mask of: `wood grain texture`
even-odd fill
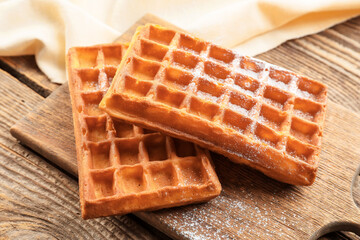
[[[25,84],[32,89],[42,96],[46,97],[54,90],[59,87],[59,84],[51,83],[47,76],[43,74],[41,70],[38,67],[35,61],[35,58],[32,54],[27,56],[16,56],[8,57],[0,56],[0,68],[1,68],[9,73]]]
[[[159,239],[156,236],[131,216],[121,216],[87,221],[83,221],[80,216],[78,192],[78,185],[76,180],[55,167],[44,159],[27,148],[19,145],[9,132],[10,126],[30,111],[43,100],[41,96],[30,89],[8,74],[0,70],[0,93],[2,97],[0,104],[0,221],[0,239],[140,239]]]
[[[255,171],[243,166],[237,165],[218,155],[213,155],[217,171],[224,189],[220,197],[206,204],[196,205],[153,212],[137,213],[136,215],[155,226],[162,231],[175,238],[203,239],[240,237],[245,238],[255,238],[259,237],[289,239],[307,238],[323,227],[322,231],[318,232],[319,236],[327,231],[336,230],[359,230],[360,217],[359,212],[352,199],[351,182],[360,161],[359,157],[360,149],[355,145],[360,143],[360,128],[357,123],[360,119],[358,115],[334,103],[330,103],[327,118],[326,127],[318,177],[314,185],[310,187],[292,187],[272,180]],[[35,141],[33,131],[37,129],[37,139],[43,142],[38,146],[44,154],[50,149],[60,148],[57,146],[48,144],[59,142],[68,144],[73,147],[72,157],[65,159],[66,154],[60,153],[62,161],[76,163],[74,145],[71,135],[64,139],[55,139],[59,136],[52,131],[59,124],[58,119],[43,119],[43,116],[57,115],[55,111],[62,113],[71,112],[65,109],[70,104],[61,102],[47,106],[46,100],[42,108],[47,114],[39,114],[35,111],[12,128],[12,133],[26,144]],[[318,63],[313,61],[304,66],[312,66]],[[326,225],[335,221],[339,223],[334,225]],[[72,129],[70,120],[67,128]],[[40,127],[39,122],[44,125],[47,127]],[[297,58],[296,51],[292,57]],[[75,168],[69,172],[76,172]],[[67,94],[63,88],[63,94]],[[349,221],[356,224],[348,224]],[[327,79],[318,79],[324,81]],[[48,139],[50,135],[52,139]]]

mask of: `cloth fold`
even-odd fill
[[[138,0],[106,0],[102,1],[86,0],[0,0],[0,55],[5,56],[35,54],[38,66],[53,82],[62,83],[66,81],[65,72],[65,55],[68,48],[74,46],[82,46],[112,42],[131,26],[134,22],[147,13],[151,13],[205,39],[236,50],[243,54],[252,56],[261,53],[277,46],[287,40],[318,32],[331,26],[360,14],[360,0],[346,0],[342,1],[334,0],[305,0],[301,1],[289,0],[229,0],[225,1],[211,0],[176,0],[172,1],[162,0],[152,0],[148,1]]]

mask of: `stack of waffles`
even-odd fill
[[[138,127],[120,120],[113,119],[97,107],[109,87],[127,47],[124,43],[89,47],[78,47],[70,49],[68,53],[67,66],[69,85],[72,103],[74,127],[78,164],[78,170],[82,215],[84,219],[117,214],[124,214],[136,211],[156,209],[206,201],[220,194],[221,186],[212,165],[209,152],[192,143],[169,137],[160,133]]]
[[[259,60],[247,57],[185,33],[150,24],[138,28],[127,50],[125,45],[119,44],[81,48],[74,48],[69,51],[67,66],[72,100],[78,160],[82,211],[85,218],[167,207],[209,200],[220,193],[221,187],[213,168],[209,153],[201,147],[223,154],[234,162],[246,164],[279,181],[299,185],[311,185],[314,181],[318,165],[326,105],[327,88],[323,84]]]

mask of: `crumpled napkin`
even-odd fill
[[[112,42],[131,26],[134,22],[147,13],[151,13],[205,39],[236,50],[242,54],[255,55],[273,48],[287,40],[318,32],[335,24],[356,16],[360,14],[360,0],[301,0],[209,0],[176,0],[172,1],[162,0],[125,0],[121,1],[113,0],[95,1],[97,0],[0,0],[0,56],[35,54],[36,60],[39,67],[53,82],[62,83],[66,82],[65,71],[65,59],[66,51],[69,47],[91,45]]]

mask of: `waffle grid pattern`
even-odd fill
[[[79,122],[79,128],[74,131],[79,134],[76,139],[81,146],[81,161],[84,189],[83,217],[87,218],[115,214],[121,214],[134,211],[161,208],[168,205],[181,205],[181,201],[196,202],[212,198],[220,193],[220,185],[211,165],[208,152],[191,143],[176,139],[117,120],[113,120],[104,112],[97,107],[110,85],[122,56],[126,50],[126,46],[122,44],[109,45],[79,48],[74,48],[69,51],[70,63],[68,67],[72,98],[76,108],[74,116]],[[92,212],[91,207],[85,208],[93,204],[115,201],[130,196],[138,195],[137,201],[141,200],[141,195],[148,193],[170,192],[169,190],[180,192],[189,187],[196,189],[200,193],[190,197],[184,194],[184,199],[178,201],[169,197],[160,203],[156,201],[145,203],[141,206],[125,206],[117,211],[113,209],[97,208]],[[210,186],[213,189],[207,192],[201,190]]]
[[[326,87],[322,84],[259,60],[239,55],[232,51],[193,37],[187,34],[148,24],[140,33],[134,44],[126,65],[119,74],[119,80],[114,83],[113,94],[143,97],[154,105],[165,105],[172,109],[176,109],[201,118],[202,122],[208,122],[223,129],[230,128],[245,138],[248,143],[254,142],[253,146],[258,145],[256,151],[267,150],[280,152],[295,161],[301,161],[313,165],[317,164],[326,104]],[[247,158],[251,158],[250,154],[244,154]]]

